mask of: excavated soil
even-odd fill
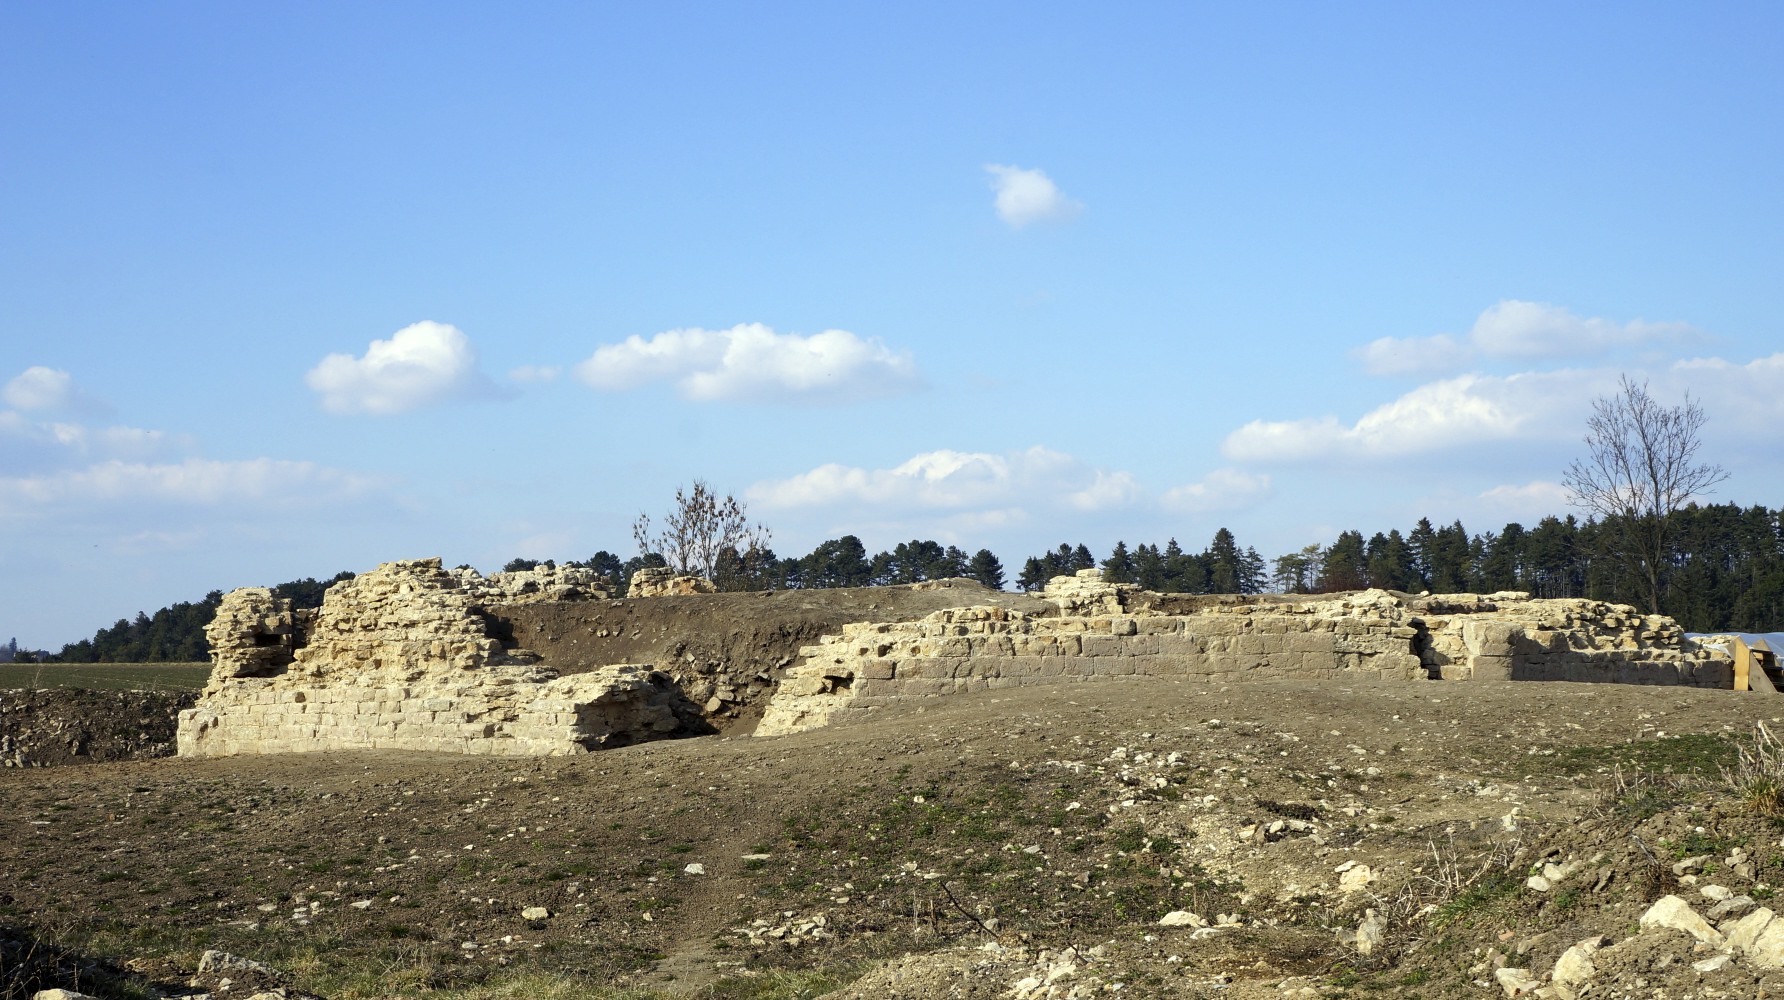
[[[991,590],[970,580],[956,579],[912,586],[802,590],[507,605],[491,608],[503,643],[539,653],[544,663],[567,675],[620,663],[649,664],[671,675],[723,734],[745,734],[753,729],[776,682],[804,647],[852,622],[910,622],[938,610],[974,606],[1002,606],[1038,615],[1059,613],[1054,605],[1037,597]]]
[[[455,986],[494,997],[531,977],[717,996],[808,996],[839,985],[847,997],[1124,995],[1146,997],[1489,996],[1499,964],[1544,970],[1569,943],[1596,933],[1623,944],[1605,956],[1606,996],[1777,996],[1784,976],[1736,967],[1708,976],[1692,971],[1690,944],[1634,933],[1636,918],[1663,892],[1691,893],[1711,878],[1763,899],[1784,876],[1779,827],[1743,808],[1712,776],[1753,722],[1783,713],[1784,701],[1720,691],[1552,683],[1353,685],[1277,682],[1217,687],[1153,678],[979,694],[887,712],[871,723],[773,738],[717,736],[647,744],[576,757],[515,760],[388,752],[341,752],[200,760],[175,759],[0,772],[0,930],[81,956],[85,984],[102,992],[187,989],[204,949],[221,949],[268,965],[270,981],[327,997],[382,996]],[[1383,942],[1364,955],[1343,939],[1372,908],[1387,920]],[[1547,893],[1523,885],[1545,862],[1577,869]],[[1748,872],[1717,871],[1736,845],[1752,855]],[[1175,910],[1217,927],[1159,926]],[[1688,857],[1714,858],[1680,877],[1669,865]]]
[[[0,767],[44,767],[118,760],[158,758],[173,755],[178,712],[195,704],[197,695],[190,692],[116,691],[69,689],[0,689]]]

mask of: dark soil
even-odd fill
[[[1035,596],[992,591],[971,580],[950,580],[907,587],[845,588],[527,604],[493,607],[497,630],[506,643],[538,653],[546,664],[567,675],[619,663],[650,664],[672,676],[722,733],[744,734],[753,729],[779,677],[805,647],[848,623],[913,621],[940,609],[998,604],[1035,614],[1057,614],[1057,607]]]
[[[1645,905],[1676,885],[1647,858],[1745,843],[1758,867],[1741,888],[1784,882],[1776,828],[1743,810],[1709,778],[1742,732],[1781,703],[1733,692],[1552,683],[1353,685],[1277,682],[1214,688],[1162,678],[983,694],[889,712],[870,723],[769,739],[714,737],[653,743],[576,757],[510,760],[368,751],[0,771],[0,811],[14,827],[0,843],[0,923],[124,968],[166,989],[186,982],[207,947],[268,963],[289,986],[330,997],[375,996],[547,976],[603,987],[633,985],[758,997],[764,974],[853,976],[893,956],[940,953],[901,972],[912,996],[939,995],[947,955],[967,956],[958,994],[996,996],[1063,949],[1103,949],[1076,974],[1141,997],[1338,995],[1479,996],[1493,960],[1541,964],[1590,931],[1625,940]],[[1367,957],[1337,940],[1370,907],[1395,916],[1386,946]],[[1522,888],[1533,865],[1596,857],[1594,871],[1547,895]],[[1210,938],[1157,922],[1174,909],[1236,920]],[[1367,864],[1378,878],[1357,894],[1339,893],[1336,868]],[[1748,971],[1740,997],[1769,987]]]
[[[71,689],[19,690],[0,690],[0,765],[7,767],[44,767],[105,761],[149,759],[173,755],[178,711],[193,706],[198,695],[191,692],[105,691]]]

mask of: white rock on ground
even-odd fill
[[[1642,929],[1661,927],[1681,931],[1710,946],[1720,948],[1724,943],[1724,936],[1712,926],[1683,899],[1675,895],[1667,895],[1658,900],[1640,919],[1639,924]]]
[[[1592,956],[1604,945],[1603,937],[1593,937],[1581,941],[1566,950],[1556,962],[1551,977],[1554,983],[1571,990],[1586,984],[1597,972]]]

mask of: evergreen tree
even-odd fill
[[[1421,517],[1408,536],[1408,542],[1411,552],[1414,577],[1421,590],[1433,590],[1434,568],[1437,557],[1437,534],[1428,518]]]
[[[1018,588],[1024,592],[1032,592],[1042,589],[1050,578],[1046,565],[1040,558],[1030,557],[1025,562],[1017,581]]]
[[[1242,586],[1245,574],[1241,562],[1241,556],[1234,537],[1228,529],[1220,527],[1202,558],[1207,568],[1207,592],[1218,594],[1234,594],[1243,593]],[[1261,565],[1257,573],[1261,576]]]
[[[1124,541],[1118,541],[1108,558],[1101,565],[1103,580],[1113,583],[1135,583],[1137,578],[1134,561],[1127,549]]]
[[[1005,582],[1004,568],[999,560],[990,550],[981,548],[972,556],[967,575],[989,588],[995,590],[1002,590]]]
[[[804,565],[804,585],[811,588],[835,588],[868,586],[876,573],[876,568],[869,560],[864,546],[858,537],[851,534],[821,543],[809,554],[801,560]]]
[[[1167,580],[1164,560],[1157,546],[1143,543],[1134,549],[1135,582],[1144,589],[1156,592],[1167,592]]]
[[[1333,592],[1365,589],[1368,582],[1367,552],[1361,532],[1352,530],[1341,532],[1336,542],[1324,551],[1317,586],[1319,592]]]

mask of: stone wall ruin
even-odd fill
[[[363,748],[393,748],[487,754],[564,754],[751,723],[760,711],[759,736],[862,718],[893,704],[966,692],[1138,676],[1190,677],[1212,683],[1265,679],[1416,681],[1560,680],[1732,687],[1732,663],[1725,651],[1689,640],[1671,620],[1588,600],[1533,600],[1521,593],[1406,596],[1377,590],[1318,596],[1161,595],[1103,581],[1095,569],[1052,580],[1041,598],[988,591],[964,580],[856,591],[706,595],[681,592],[672,574],[646,575],[643,592],[668,594],[641,601],[611,600],[592,571],[551,567],[487,577],[428,559],[392,562],[329,589],[319,610],[300,610],[261,587],[228,594],[208,630],[215,667],[197,706],[180,714],[177,750],[184,756]]]
[[[1302,598],[1277,596],[1200,598],[1178,613],[1157,610],[1159,599],[1130,585],[1106,584],[1095,569],[1051,580],[1044,594],[1060,608],[1058,616],[1040,617],[1002,609],[943,610],[914,623],[853,625],[802,652],[802,663],[785,676],[756,733],[769,736],[853,719],[894,703],[975,691],[1103,678],[1182,675],[1214,683],[1270,678],[1318,680],[1554,680],[1732,687],[1732,664],[1725,651],[1692,642],[1669,618],[1641,615],[1629,607],[1579,599],[1533,600],[1525,594],[1406,596],[1377,590]]]
[[[645,665],[616,665],[564,678],[523,649],[505,649],[486,607],[489,603],[560,599],[568,591],[600,595],[589,580],[561,569],[479,577],[473,571],[444,569],[438,558],[393,562],[329,588],[319,611],[302,613],[264,588],[239,589],[226,596],[207,632],[213,651],[213,672],[197,706],[179,714],[178,751],[182,757],[350,748],[392,748],[506,755],[573,753],[705,728],[700,714],[667,677]]]

